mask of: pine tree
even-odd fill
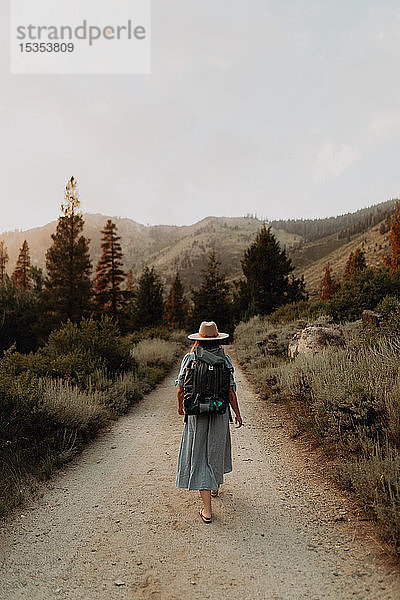
[[[83,217],[79,210],[80,203],[78,197],[76,180],[72,176],[66,185],[65,202],[61,207],[62,214],[58,220],[56,231],[52,236],[53,243],[46,253],[46,259],[47,277],[45,283],[45,298],[48,312],[56,323],[68,319],[78,322],[90,309],[90,303],[92,292],[92,285],[90,279],[92,267],[89,252],[89,240],[81,235],[84,223]]]
[[[354,252],[354,272],[357,272],[366,268],[367,267],[365,253],[360,249],[362,248],[356,248]]]
[[[25,290],[30,289],[31,285],[31,264],[29,246],[26,239],[23,244],[20,250],[13,276],[15,283],[20,287]]]
[[[279,243],[269,227],[268,229],[264,223],[256,238],[246,251],[241,262],[243,273],[246,279],[245,285],[242,286],[242,295],[248,298],[248,305],[247,314],[268,314],[285,303],[306,299],[304,278],[296,279],[292,274],[294,268],[284,249],[280,248]]]
[[[328,263],[325,269],[323,278],[321,284],[320,300],[328,300],[338,291],[339,287],[338,283],[332,275],[331,270],[330,264]]]
[[[196,290],[192,290],[192,298],[193,306],[191,310],[190,321],[192,328],[197,329],[202,321],[215,321],[220,331],[231,331],[232,327],[232,317],[231,304],[229,300],[229,287],[225,280],[225,275],[220,272],[220,263],[216,257],[215,251],[212,251],[209,257],[207,268],[202,270],[202,275],[201,286]]]
[[[41,295],[43,290],[44,282],[44,277],[42,268],[32,265],[30,271],[30,275],[32,284],[31,288],[37,295]]]
[[[366,260],[364,251],[360,248],[356,248],[354,252],[350,252],[350,254],[346,263],[344,271],[343,280],[346,281],[350,279],[355,273],[366,268]]]
[[[133,324],[136,329],[141,329],[147,327],[153,327],[161,324],[164,310],[163,291],[163,286],[160,278],[153,268],[146,266],[143,271],[139,279],[136,293],[133,305]]]
[[[117,318],[123,309],[125,304],[124,292],[120,287],[126,275],[122,269],[122,251],[120,243],[120,236],[117,235],[117,226],[109,219],[102,231],[102,255],[97,265],[95,282],[96,304],[101,311]]]
[[[391,217],[390,229],[389,238],[391,245],[391,254],[387,255],[383,255],[383,261],[385,265],[389,267],[391,275],[400,267],[400,202],[396,202],[395,209]]]
[[[169,325],[174,328],[183,328],[187,318],[188,309],[184,294],[184,288],[178,272],[177,272],[171,286],[170,292],[165,307],[165,318],[168,324]]]
[[[1,241],[0,242],[0,283],[3,283],[5,279],[6,273],[6,266],[9,258],[7,248],[3,240]]]

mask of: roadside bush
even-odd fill
[[[384,335],[387,337],[398,337],[400,333],[400,299],[394,296],[385,296],[375,309],[378,313],[382,314],[383,318],[377,333],[378,337]]]
[[[182,346],[182,334],[175,332],[170,341],[150,338],[141,341],[132,349],[130,338],[121,338],[117,326],[109,319],[105,318],[100,321],[85,318],[78,324],[68,322],[58,330],[51,333],[47,344],[37,352],[24,355],[15,351],[15,346],[9,349],[0,360],[0,514],[4,514],[8,509],[23,500],[26,484],[30,477],[37,478],[50,477],[55,469],[71,458],[110,419],[127,412],[134,402],[139,400],[162,379],[175,361]],[[138,363],[132,355],[137,355]]]
[[[312,320],[322,315],[326,314],[327,310],[325,303],[321,301],[312,302],[302,301],[298,301],[298,302],[286,304],[280,307],[268,316],[269,321],[271,324],[289,322],[302,319],[305,320]]]
[[[14,347],[3,359],[9,371],[17,375],[26,371],[35,376],[44,378],[61,379],[77,385],[83,390],[87,387],[90,376],[97,371],[105,371],[111,379],[115,374],[135,370],[135,362],[130,353],[130,347],[128,342],[120,336],[117,325],[108,317],[104,317],[99,322],[91,318],[83,320],[78,324],[69,321],[59,329],[51,333],[45,346],[37,351],[26,355],[14,352]]]
[[[398,450],[388,446],[383,450],[380,444],[376,444],[369,456],[365,455],[355,460],[344,460],[335,468],[337,480],[345,487],[351,490],[357,497],[362,499],[364,509],[369,516],[376,518],[383,534],[400,552],[400,456]]]
[[[85,393],[62,381],[40,380],[27,372],[17,376],[7,371],[7,366],[0,360],[0,515],[23,499],[21,493],[28,473],[38,477],[49,477],[53,469],[72,457],[82,443],[92,438],[108,417],[107,410],[101,404],[99,394]]]
[[[149,327],[134,331],[126,336],[126,338],[130,345],[136,344],[143,340],[152,339],[156,338],[163,340],[169,340],[173,334],[175,330],[171,329],[171,327],[164,325],[160,325],[155,327]]]
[[[275,392],[277,370],[280,366],[282,360],[287,354],[287,346],[294,333],[307,325],[306,321],[296,321],[285,323],[273,324],[268,317],[254,316],[249,321],[240,323],[235,329],[234,338],[234,344],[238,359],[258,392],[264,397],[269,396]]]
[[[397,372],[373,368],[370,352],[363,348],[357,352],[344,349],[333,350],[328,348],[315,355],[307,354],[299,355],[295,361],[281,366],[278,377],[279,386],[290,402],[302,402],[303,418],[305,410],[312,427],[320,439],[324,439],[329,447],[333,444],[342,451],[362,452],[364,438],[376,440],[386,431],[387,417],[385,409],[384,398],[388,401],[388,392],[391,396],[391,401],[395,401],[396,390],[393,394],[386,389],[388,384],[396,388],[399,384]],[[293,413],[296,419],[297,407],[292,405]]]
[[[346,343],[344,348],[328,347],[316,354],[299,354],[294,360],[287,357],[287,344],[293,333],[310,324],[304,321],[272,324],[270,320],[254,317],[251,322],[239,324],[235,332],[235,346],[238,358],[249,377],[261,395],[275,401],[283,400],[296,426],[296,434],[306,434],[319,442],[328,454],[336,457],[337,466],[332,472],[333,476],[356,495],[367,512],[377,520],[385,536],[400,548],[400,330],[392,327],[389,337],[384,325],[371,331],[365,330],[360,322],[344,323],[343,330]],[[387,316],[397,312],[397,303],[392,299],[386,299],[382,304],[382,313],[387,308]],[[322,316],[316,322],[327,323],[330,317]]]
[[[94,433],[106,422],[108,415],[104,405],[105,404],[103,395],[96,390],[82,391],[69,383],[61,380],[55,380],[45,379],[38,382],[43,391],[43,395],[38,406],[38,413],[42,419],[51,422],[79,431],[81,433]]]
[[[96,371],[90,379],[89,387],[101,393],[101,400],[114,417],[126,413],[133,404],[141,399],[146,390],[147,380],[140,375],[138,368],[135,372],[121,373],[112,379],[106,376],[105,371]]]
[[[392,316],[400,316],[400,298],[392,295],[387,295],[378,303],[375,309],[378,313],[382,314],[385,318],[389,318]]]
[[[79,324],[69,321],[59,329],[51,332],[46,346],[38,353],[56,363],[61,358],[69,357],[72,364],[81,357],[88,362],[88,372],[92,372],[94,364],[97,368],[103,368],[110,372],[122,372],[128,369],[133,368],[134,364],[130,355],[128,346],[121,336],[117,324],[109,317],[103,316],[99,322],[91,318],[83,318]]]
[[[171,365],[171,361],[178,357],[178,344],[174,342],[158,339],[145,339],[136,344],[131,350],[131,354],[139,366],[148,365],[158,366],[162,367]]]

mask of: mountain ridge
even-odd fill
[[[222,269],[230,282],[241,276],[241,259],[245,250],[253,241],[264,221],[252,215],[241,217],[222,217],[208,216],[190,225],[144,225],[128,217],[114,217],[96,213],[84,213],[84,235],[90,239],[90,252],[94,269],[101,254],[101,230],[109,218],[116,223],[121,240],[125,270],[132,269],[134,278],[138,278],[145,265],[154,266],[168,287],[178,270],[186,287],[198,286],[201,270],[205,269],[210,251],[215,250]],[[390,200],[354,212],[323,219],[275,221],[267,222],[281,244],[287,251],[295,267],[296,276],[305,275],[306,285],[312,297],[318,294],[319,280],[328,261],[340,278],[348,255],[358,244],[366,251],[368,263],[379,265],[378,254],[388,249],[388,237],[379,233],[379,223],[385,221],[387,226],[395,200]],[[45,267],[45,252],[52,242],[51,235],[56,229],[57,221],[51,221],[45,225],[22,231],[4,232],[0,237],[7,246],[9,255],[8,272],[12,273],[24,238],[29,242],[33,266]],[[331,232],[321,236],[325,229]],[[304,235],[295,232],[303,231]]]
[[[185,285],[193,285],[197,283],[199,270],[205,267],[208,256],[214,248],[222,267],[228,278],[240,273],[240,259],[245,249],[254,238],[262,225],[258,219],[247,217],[217,217],[209,216],[191,225],[143,225],[129,218],[108,216],[97,213],[84,213],[84,235],[90,239],[90,253],[94,267],[101,255],[101,230],[109,218],[116,223],[122,246],[124,268],[133,270],[134,277],[138,277],[146,264],[156,267],[166,284],[170,284],[175,274],[179,270]],[[57,221],[52,221],[43,226],[21,231],[5,232],[0,237],[5,243],[9,252],[8,273],[13,272],[21,244],[26,239],[30,248],[32,264],[43,268],[45,264],[45,253],[52,243],[51,235],[56,229]],[[275,232],[281,243],[290,246],[299,242],[301,237],[281,231]]]

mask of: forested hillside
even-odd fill
[[[273,220],[270,224],[276,229],[283,229],[289,233],[295,234],[301,236],[304,242],[309,242],[317,240],[333,234],[338,234],[339,239],[364,232],[371,227],[385,220],[390,221],[390,216],[396,201],[394,198],[385,202],[380,203],[349,213],[342,215],[325,218],[305,219]]]

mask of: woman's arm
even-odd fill
[[[243,423],[241,417],[237,398],[236,393],[232,386],[230,386],[229,400],[233,410],[235,414],[235,423],[237,427],[241,427]]]
[[[178,414],[185,415],[183,407],[184,395],[183,385],[185,372],[186,368],[190,362],[194,357],[194,353],[189,353],[184,356],[182,361],[180,371],[178,377],[175,381],[177,388]]]
[[[180,385],[178,385],[177,390],[178,413],[180,415],[184,415],[185,413],[183,408],[184,392],[183,387]]]

